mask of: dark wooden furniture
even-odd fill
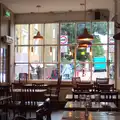
[[[54,88],[50,85],[49,84],[48,92],[49,93],[45,94],[45,98],[50,98],[52,102],[53,101],[56,102],[54,101],[59,101],[59,97],[60,89],[61,84],[62,76],[59,76],[58,79],[56,86],[56,89],[52,89]]]
[[[96,78],[96,84],[109,84],[109,78]]]
[[[28,75],[27,73],[19,73],[19,83],[27,83]]]
[[[50,100],[51,99],[47,98],[44,103],[43,106],[36,111],[36,120],[44,120],[44,117],[46,117],[46,120],[51,120],[51,105],[50,107],[51,103],[50,105]]]

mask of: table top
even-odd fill
[[[44,84],[40,86],[38,87],[48,87],[48,85],[46,84]],[[32,86],[34,85],[31,84],[26,84],[23,86],[29,86],[27,87]]]
[[[101,110],[99,111],[108,111],[106,110],[113,111],[111,110],[115,111],[114,110],[116,111],[117,109],[116,105],[112,102],[106,103],[108,102],[100,102],[100,104],[98,103],[92,102],[92,103],[91,107],[89,107],[87,108],[91,111]],[[68,102],[67,102],[65,106],[65,110],[85,110],[85,104],[82,100],[82,102],[77,101],[73,102],[75,101],[70,101]]]
[[[35,89],[35,91],[30,91],[33,92],[38,92],[43,93],[47,91],[47,89]],[[20,89],[13,89],[13,92],[25,92]],[[28,90],[28,92],[29,92],[29,91]]]
[[[66,95],[66,98],[65,98],[67,101],[73,101],[73,94],[68,94]],[[74,100],[77,100],[81,98],[78,98],[78,95],[74,95]],[[92,100],[94,101],[95,98],[95,95],[90,95]],[[116,98],[116,95],[113,97],[113,99],[118,99]],[[101,99],[102,99],[102,96],[101,96]],[[103,99],[104,99],[104,96],[103,96]],[[81,99],[82,99],[82,98]]]
[[[12,96],[0,96],[0,101],[8,100],[12,98]]]
[[[119,120],[120,118],[120,112],[89,112],[88,119],[85,118],[85,112],[83,111],[66,111],[63,113],[62,120]]]

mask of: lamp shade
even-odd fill
[[[38,31],[36,36],[32,37],[35,39],[43,40],[43,35],[42,37],[39,31]]]
[[[82,35],[81,33],[80,37],[79,35],[77,40],[79,41],[83,40],[81,41],[91,41],[95,38],[93,36],[89,34],[87,28],[84,28],[84,31]]]
[[[120,40],[120,33],[118,33],[114,35],[113,38],[116,40]]]
[[[92,45],[91,41],[82,41],[78,43],[78,47],[76,48],[80,49],[84,49],[87,48],[87,47]]]

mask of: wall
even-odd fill
[[[1,25],[0,32],[0,36],[2,36],[6,35],[10,36],[14,38],[14,13],[13,15],[12,11],[9,10],[5,5],[1,4],[0,5],[0,10],[1,8],[0,12],[0,16],[1,14],[0,19],[1,17],[0,22],[0,27]],[[2,42],[1,40],[0,43],[0,48],[1,48],[3,47],[8,49],[9,50],[8,52],[8,56],[10,56],[10,59],[8,59],[8,65],[6,69],[8,70],[7,80],[10,81],[14,80],[13,79],[13,75],[14,71],[13,73],[14,69],[14,59],[13,61],[14,57],[14,46],[13,48],[14,44],[14,43],[10,45],[7,44]],[[10,11],[11,13],[11,17],[9,18],[5,17],[3,14],[4,9],[6,9]]]

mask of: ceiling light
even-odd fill
[[[84,28],[84,31],[83,34],[80,35],[80,36],[78,36],[78,41],[82,40],[82,41],[92,41],[93,40],[93,36],[89,34],[87,28],[86,28],[86,17],[88,16],[86,15],[86,0],[85,0],[85,3],[83,4],[82,5],[84,5],[85,6],[85,14],[84,14],[84,20],[85,20],[85,28]],[[80,5],[81,5],[81,4]]]
[[[38,30],[37,35],[36,35],[32,38],[36,39],[43,40],[43,35],[42,37],[39,31]]]
[[[116,40],[120,40],[120,32],[116,34],[112,37]]]

